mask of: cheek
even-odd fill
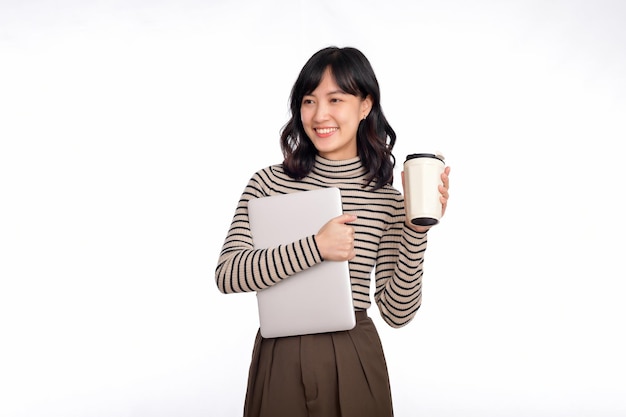
[[[309,111],[308,113],[306,110],[301,110],[300,113],[300,119],[304,126],[305,126],[310,119]]]

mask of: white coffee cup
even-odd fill
[[[442,215],[442,207],[438,185],[442,184],[441,175],[444,171],[445,167],[444,157],[440,154],[424,153],[408,154],[403,166],[404,172],[404,183],[406,215],[414,225],[429,226],[437,224]]]

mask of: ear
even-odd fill
[[[368,116],[370,112],[372,107],[373,101],[370,95],[369,95],[361,101],[361,118],[364,119]]]

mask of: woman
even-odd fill
[[[421,303],[422,268],[429,227],[415,226],[405,219],[403,195],[392,186],[395,160],[392,151],[397,136],[383,115],[377,79],[367,58],[358,49],[329,47],[316,52],[303,67],[291,91],[290,102],[291,118],[281,131],[281,147],[284,157],[283,163],[260,170],[252,176],[240,199],[216,268],[216,284],[223,293],[257,291],[288,278],[302,268],[326,261],[349,261],[357,326],[349,331],[280,338],[264,338],[257,332],[250,369],[244,412],[244,417],[298,417],[302,416],[339,417],[384,417],[393,415],[391,394],[385,358],[377,331],[366,310],[370,307],[370,273],[375,267],[376,288],[374,298],[384,321],[392,327],[403,327],[414,317]],[[291,192],[316,189],[331,186],[341,189],[344,214],[327,222],[315,236],[303,236],[296,244],[272,248],[262,255],[260,250],[254,250],[248,222],[247,206],[250,199]],[[256,269],[256,276],[248,273],[261,257],[277,260],[274,265],[292,264],[296,269],[287,271],[283,268]],[[439,189],[443,213],[447,207],[450,168],[446,166]],[[306,258],[306,262],[295,262],[297,256]]]

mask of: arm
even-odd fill
[[[314,236],[308,236],[291,243],[273,248],[263,249],[254,249],[248,218],[248,201],[253,198],[257,198],[269,195],[256,174],[248,183],[239,201],[229,230],[220,253],[215,273],[216,284],[222,293],[233,293],[259,291],[314,265],[323,260]]]
[[[375,299],[384,321],[392,327],[402,327],[412,320],[421,304],[422,294],[421,295],[424,255],[427,244],[427,235],[413,230],[404,224],[404,213],[401,209],[398,220],[394,222],[382,237],[377,254]]]
[[[422,295],[422,286],[423,264],[427,243],[427,237],[426,232],[433,226],[425,227],[412,225],[406,218],[403,198],[399,205],[397,201],[395,220],[386,231],[382,237],[377,256],[376,275],[376,288],[375,299],[384,320],[392,327],[402,327],[411,321],[421,305]],[[442,217],[446,210],[449,197],[449,179],[450,167],[446,167],[441,176],[443,185],[439,185],[440,199],[442,206]],[[402,175],[402,184],[404,189],[404,175]]]

